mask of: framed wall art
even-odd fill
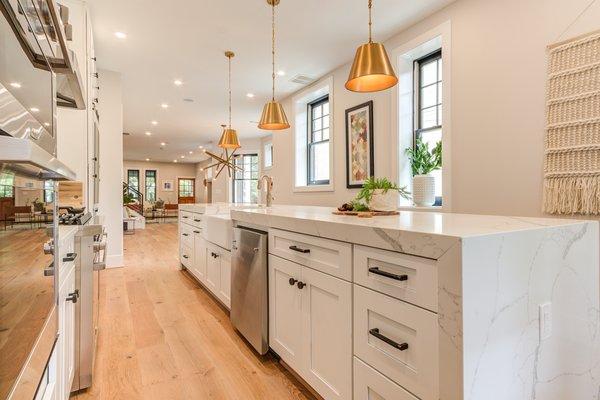
[[[366,179],[374,175],[374,157],[373,134],[373,100],[345,110],[346,122],[346,156],[347,188],[360,188]]]

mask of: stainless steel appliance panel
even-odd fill
[[[266,233],[246,228],[236,227],[234,231],[234,238],[232,250],[231,297],[231,307],[230,318],[233,325],[248,341],[260,355],[265,354],[269,350],[268,338],[268,282],[267,253],[268,237]]]

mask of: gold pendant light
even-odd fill
[[[241,146],[239,142],[237,134],[235,130],[231,128],[231,116],[232,112],[231,101],[231,59],[236,55],[231,51],[226,51],[225,55],[228,59],[228,79],[229,111],[229,127],[224,127],[222,135],[218,144],[218,146],[224,149],[232,149],[234,150],[240,148]]]
[[[267,3],[272,7],[272,100],[265,104],[260,121],[258,125],[258,129],[269,130],[282,130],[290,127],[284,110],[281,104],[275,101],[275,81],[276,77],[275,70],[275,6],[279,4],[280,0],[267,0]]]
[[[350,71],[349,77],[345,85],[346,89],[356,92],[373,92],[387,89],[396,85],[398,81],[383,44],[372,42],[371,16],[372,0],[368,0],[369,18],[369,42],[362,45],[357,49],[353,64]]]

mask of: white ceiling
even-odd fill
[[[237,53],[232,62],[233,126],[237,130],[243,145],[243,139],[265,135],[250,121],[258,121],[264,102],[270,97],[271,79],[271,11],[265,0],[182,0],[160,1],[134,0],[103,0],[90,2],[97,59],[100,68],[122,72],[124,131],[131,134],[124,137],[124,159],[137,160],[198,162],[202,157],[197,147],[218,141],[221,131],[220,124],[227,121],[227,60],[223,53],[229,49]],[[277,31],[277,51],[276,68],[285,71],[285,76],[278,77],[276,97],[282,98],[302,87],[288,80],[298,74],[318,78],[352,59],[356,47],[367,40],[367,0],[283,0],[276,9]],[[449,0],[375,0],[373,8],[373,33],[375,41],[382,41],[453,1]],[[127,39],[117,39],[116,31],[127,33]],[[184,84],[178,87],[173,84],[174,79],[181,79]],[[161,109],[161,103],[169,103],[169,109]],[[248,92],[256,94],[252,100],[246,97]],[[160,149],[160,142],[168,142],[164,149]],[[192,98],[194,102],[184,102],[183,98]],[[152,125],[151,120],[159,121],[157,126]]]

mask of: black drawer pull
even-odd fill
[[[297,287],[300,289],[302,289],[307,285],[304,282],[300,281],[297,283]]]
[[[67,296],[66,301],[70,301],[73,303],[77,303],[78,298],[80,297],[79,292],[79,290],[75,290],[73,293],[69,293],[68,298]]]
[[[61,260],[64,262],[70,262],[75,260],[77,256],[77,253],[67,253],[66,257],[65,257]]]
[[[289,246],[289,249],[297,252],[305,254],[310,253],[310,249],[302,249],[296,246],[297,245],[291,245],[293,246]]]
[[[201,220],[199,219],[194,219],[195,222],[201,222]]]
[[[193,232],[197,234],[202,233],[200,231],[194,230]]]
[[[211,256],[214,258],[218,258],[219,256],[220,255],[213,252],[211,252]]]
[[[398,343],[391,339],[385,336],[380,333],[378,328],[374,328],[369,330],[369,334],[370,334],[383,341],[389,345],[401,351],[407,350],[410,346],[406,343]]]
[[[182,216],[182,218],[186,219],[190,217],[187,216]]]
[[[183,255],[183,258],[188,259],[189,257],[187,255]]]
[[[293,278],[289,278],[289,283],[291,286],[295,285],[298,281],[297,279]]]
[[[186,233],[183,233],[182,235],[187,237],[188,236],[190,235]]]
[[[389,278],[400,281],[404,281],[408,280],[408,275],[399,275],[380,270],[378,267],[370,267],[368,271],[375,274]]]

